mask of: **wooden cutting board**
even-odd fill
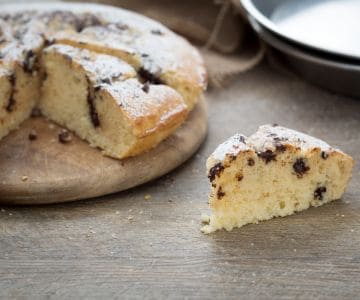
[[[74,136],[71,142],[67,144],[58,143],[58,134],[60,127],[41,117],[29,119],[23,123],[19,130],[14,131],[0,142],[0,203],[17,204],[45,204],[83,199],[121,191],[147,182],[165,174],[178,166],[188,159],[198,148],[206,136],[207,128],[207,112],[205,100],[201,100],[189,116],[187,120],[175,133],[152,150],[139,156],[122,160],[117,160],[103,156],[99,150],[91,147],[85,142]],[[36,131],[38,136],[36,140],[30,141],[28,137],[32,128]]]

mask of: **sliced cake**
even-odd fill
[[[23,121],[29,117],[40,96],[41,74],[38,69],[38,63],[37,56],[42,46],[42,40],[34,38],[26,47],[17,41],[9,41],[7,40],[0,44],[0,139],[7,135],[10,131],[18,127]]]
[[[39,104],[43,114],[74,131],[93,145],[102,149],[105,154],[118,158],[139,154],[155,146],[170,134],[184,121],[187,114],[202,96],[206,85],[206,74],[203,62],[197,50],[185,40],[157,22],[135,13],[118,8],[87,4],[54,3],[50,5],[32,4],[26,7],[14,5],[2,5],[0,16],[0,139],[18,126],[29,116],[32,109],[42,99]],[[44,87],[40,92],[40,86],[45,78]]]
[[[136,71],[128,64],[122,60],[112,56],[100,54],[66,45],[54,45],[44,49],[42,57],[42,63],[46,76],[42,90],[42,95],[39,106],[44,115],[73,131],[80,137],[88,141],[91,145],[101,148],[105,154],[117,158],[136,155],[155,146],[174,131],[186,118],[188,111],[181,95],[170,87],[161,84],[155,85],[147,82],[143,83],[139,81]]]
[[[193,47],[184,39],[178,36],[162,25],[149,19],[131,12],[123,10],[111,16],[99,13],[93,25],[89,24],[77,32],[71,31],[62,31],[57,34],[55,38],[55,43],[67,44],[86,49],[115,56],[125,60],[135,68],[144,81],[148,81],[153,84],[165,84],[170,86],[179,92],[184,98],[190,110],[194,107],[206,87],[207,80],[203,61],[197,50]],[[114,23],[114,19],[119,21]]]
[[[278,126],[265,125],[260,127],[256,133],[249,137],[238,134],[219,146],[207,161],[208,176],[211,183],[210,205],[212,212],[209,224],[202,228],[203,233],[209,233],[222,228],[228,230],[248,224],[270,219],[274,217],[290,215],[295,212],[304,210],[312,206],[319,206],[342,197],[350,178],[354,162],[350,156],[320,140],[305,134],[293,130]]]

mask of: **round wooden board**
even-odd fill
[[[139,156],[122,160],[117,160],[103,156],[99,150],[91,147],[85,142],[74,136],[72,141],[67,144],[58,143],[58,132],[60,127],[41,117],[29,119],[23,123],[19,129],[13,132],[0,142],[0,203],[15,204],[45,204],[70,201],[99,196],[128,189],[159,177],[172,170],[191,157],[205,138],[207,130],[207,110],[205,100],[201,100],[190,114],[187,120],[175,133],[152,150]],[[33,141],[28,140],[29,131],[35,129],[39,137]]]

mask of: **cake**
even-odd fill
[[[354,162],[352,158],[340,150],[333,148],[323,141],[302,133],[276,125],[265,125],[260,127],[256,133],[248,137],[241,134],[237,134],[219,146],[207,160],[208,177],[211,184],[211,190],[209,202],[212,212],[209,223],[202,228],[203,233],[208,233],[221,229],[231,230],[249,223],[254,223],[280,216],[286,216],[313,206],[317,207],[342,197],[350,178]]]
[[[35,59],[36,53],[39,52],[42,46],[42,41],[38,39],[34,39],[31,44],[26,47],[10,40],[0,43],[0,139],[7,135],[10,131],[17,128],[23,121],[29,117],[34,106],[40,94],[40,86],[41,84],[39,75],[36,70],[37,61]]]
[[[118,159],[139,154],[154,147],[168,136],[185,121],[186,117],[202,96],[206,86],[206,74],[202,60],[196,49],[185,40],[157,22],[132,12],[111,7],[87,4],[66,4],[2,5],[0,16],[0,139],[19,126],[31,113],[34,108],[38,107],[46,117],[71,130],[95,147],[101,148],[104,154]]]
[[[80,137],[101,148],[106,155],[116,157],[134,156],[156,145],[183,122],[187,115],[187,108],[180,94],[168,86],[159,84],[142,83],[138,80],[136,71],[125,62],[115,57],[96,53],[64,45],[54,45],[44,49],[42,57],[42,64],[47,75],[43,85],[39,107],[45,116],[76,133]]]

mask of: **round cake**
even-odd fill
[[[206,86],[206,73],[202,59],[197,50],[184,39],[157,22],[132,12],[108,6],[89,4],[54,4],[48,5],[30,4],[28,5],[2,5],[0,16],[0,139],[19,126],[24,120],[28,118],[35,107],[39,108],[44,116],[73,131],[93,146],[98,147],[107,155],[116,158],[122,158],[136,155],[154,147],[168,136],[185,121],[188,114],[202,96]]]

